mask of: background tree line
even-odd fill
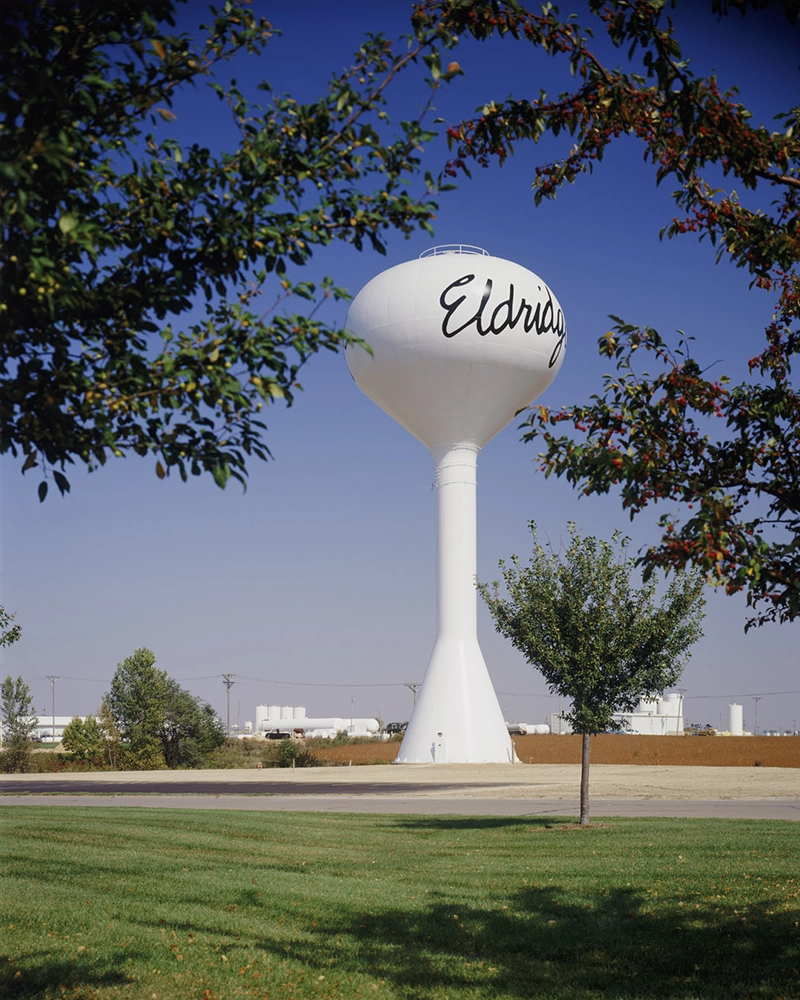
[[[97,718],[74,719],[65,730],[62,742],[65,750],[80,758],[124,769],[148,769],[192,767],[201,765],[205,757],[225,742],[226,734],[222,723],[211,706],[197,699],[156,666],[156,656],[147,648],[140,648],[118,665]]]
[[[150,650],[141,647],[119,664],[96,716],[75,717],[65,728],[61,742],[64,750],[74,760],[84,761],[89,765],[126,770],[197,767],[227,739],[224,726],[212,707],[191,695],[163,670],[156,667],[156,658]],[[31,739],[37,720],[29,687],[22,679],[9,676],[0,684],[0,705],[3,723],[3,748],[0,754],[0,769],[8,772],[29,770],[31,763]]]

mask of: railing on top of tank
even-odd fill
[[[476,246],[461,244],[446,244],[427,249],[419,255],[419,259],[435,256],[450,254],[466,254],[487,256],[491,255],[485,250]]]

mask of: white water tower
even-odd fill
[[[435,646],[397,759],[398,763],[463,762],[512,762],[514,750],[477,640],[476,545],[476,472],[478,451],[551,383],[562,363],[567,331],[559,302],[541,278],[521,266],[472,247],[450,246],[427,251],[420,258],[383,271],[366,285],[352,303],[345,325],[372,348],[348,347],[345,355],[354,380],[365,394],[430,449],[435,461],[438,516],[438,631]]]

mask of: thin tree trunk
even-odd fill
[[[589,816],[589,777],[590,755],[590,733],[582,733],[582,751],[581,772],[580,795],[580,825],[589,825],[590,821]]]

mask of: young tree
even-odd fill
[[[64,729],[61,742],[64,750],[72,755],[73,759],[85,761],[91,763],[102,761],[105,755],[105,742],[103,732],[100,725],[95,717],[89,716],[84,720],[76,715]]]
[[[589,823],[589,796],[590,734],[619,728],[613,715],[635,709],[640,699],[658,696],[680,677],[689,649],[702,636],[703,582],[698,573],[678,573],[661,600],[656,597],[654,580],[636,587],[631,581],[635,561],[626,554],[627,541],[616,532],[611,543],[582,535],[570,524],[570,543],[563,555],[538,543],[535,525],[532,521],[533,553],[526,567],[513,555],[510,566],[500,561],[506,593],[502,596],[499,583],[478,585],[479,593],[487,605],[498,632],[507,637],[542,674],[551,692],[571,699],[572,707],[565,715],[574,730],[583,735],[580,801],[580,825]]]
[[[107,758],[115,742],[118,754],[120,739],[128,744],[119,756],[136,768],[183,767],[197,766],[205,756],[226,741],[223,725],[210,705],[201,702],[155,665],[155,654],[143,647],[119,664],[101,710],[100,728],[106,744]],[[115,739],[114,732],[116,726],[119,730]]]
[[[774,305],[774,316],[749,353],[750,379],[738,385],[707,374],[705,360],[714,357],[687,340],[672,347],[654,330],[613,317],[614,327],[599,338],[600,353],[614,360],[618,369],[590,402],[557,410],[538,406],[529,413],[524,440],[544,440],[543,469],[566,478],[585,495],[618,489],[631,517],[655,502],[669,500],[672,511],[661,518],[662,534],[641,556],[646,569],[696,566],[729,593],[743,591],[756,612],[747,625],[790,620],[800,616],[800,400],[792,376],[800,345],[800,225],[800,106],[787,106],[792,98],[775,91],[775,125],[758,123],[732,90],[722,91],[715,76],[696,76],[676,34],[670,12],[684,0],[589,0],[586,20],[560,19],[555,6],[534,11],[517,3],[488,0],[445,5],[429,0],[417,9],[415,24],[428,29],[448,6],[450,30],[482,40],[497,35],[568,61],[577,85],[559,96],[516,97],[486,104],[477,115],[449,129],[454,155],[445,172],[451,176],[507,159],[518,148],[547,136],[570,135],[570,149],[563,158],[537,165],[533,182],[537,204],[598,167],[608,146],[622,137],[638,139],[658,185],[671,185],[679,215],[666,221],[662,236],[693,234],[717,246],[717,260],[730,260]],[[766,0],[732,3],[714,0],[719,18],[767,5]],[[604,58],[589,29],[606,34],[619,53],[624,69]],[[783,0],[788,21],[772,30],[797,33],[800,4]]]
[[[76,461],[94,469],[116,454],[154,455],[156,475],[211,473],[218,485],[244,477],[249,456],[265,457],[263,410],[276,399],[291,403],[300,369],[319,349],[337,350],[353,339],[315,314],[323,301],[347,296],[330,277],[315,285],[297,274],[316,250],[337,241],[384,252],[385,233],[430,229],[435,183],[427,176],[412,192],[405,180],[420,173],[420,149],[432,135],[424,125],[429,102],[418,119],[389,126],[384,91],[394,77],[421,59],[431,70],[424,97],[459,69],[440,70],[439,27],[421,28],[415,41],[396,50],[381,35],[368,38],[319,99],[305,105],[262,84],[265,107],[254,104],[232,84],[224,87],[214,76],[221,64],[235,56],[258,58],[274,37],[271,24],[253,13],[249,0],[231,0],[212,12],[195,37],[173,33],[178,0],[79,0],[69,3],[23,1],[0,6],[0,451],[22,456],[22,471],[40,467],[39,498],[44,499],[51,476],[62,493],[70,488],[63,469]],[[221,153],[197,143],[183,146],[174,136],[172,106],[178,93],[205,83],[228,108],[239,142]]]
[[[122,739],[127,743],[126,756],[136,768],[145,769],[163,767],[165,763],[160,732],[166,715],[169,686],[169,680],[166,672],[157,668],[155,655],[149,649],[140,648],[118,665],[112,680],[110,690],[105,698],[111,714],[119,729]]]
[[[15,681],[9,674],[0,686],[0,712],[2,716],[2,752],[0,756],[0,764],[3,770],[9,772],[25,772],[29,771],[31,749],[30,740],[37,723],[37,717],[33,707],[33,701],[28,685],[18,676]]]
[[[102,702],[97,714],[97,718],[103,742],[103,757],[105,765],[116,770],[120,764],[120,750],[122,737],[111,710],[107,696]]]
[[[211,705],[201,702],[178,684],[175,680],[169,678],[167,682],[166,711],[158,732],[165,761],[168,767],[194,767],[199,765],[205,756],[224,743],[226,739],[225,729]]]

